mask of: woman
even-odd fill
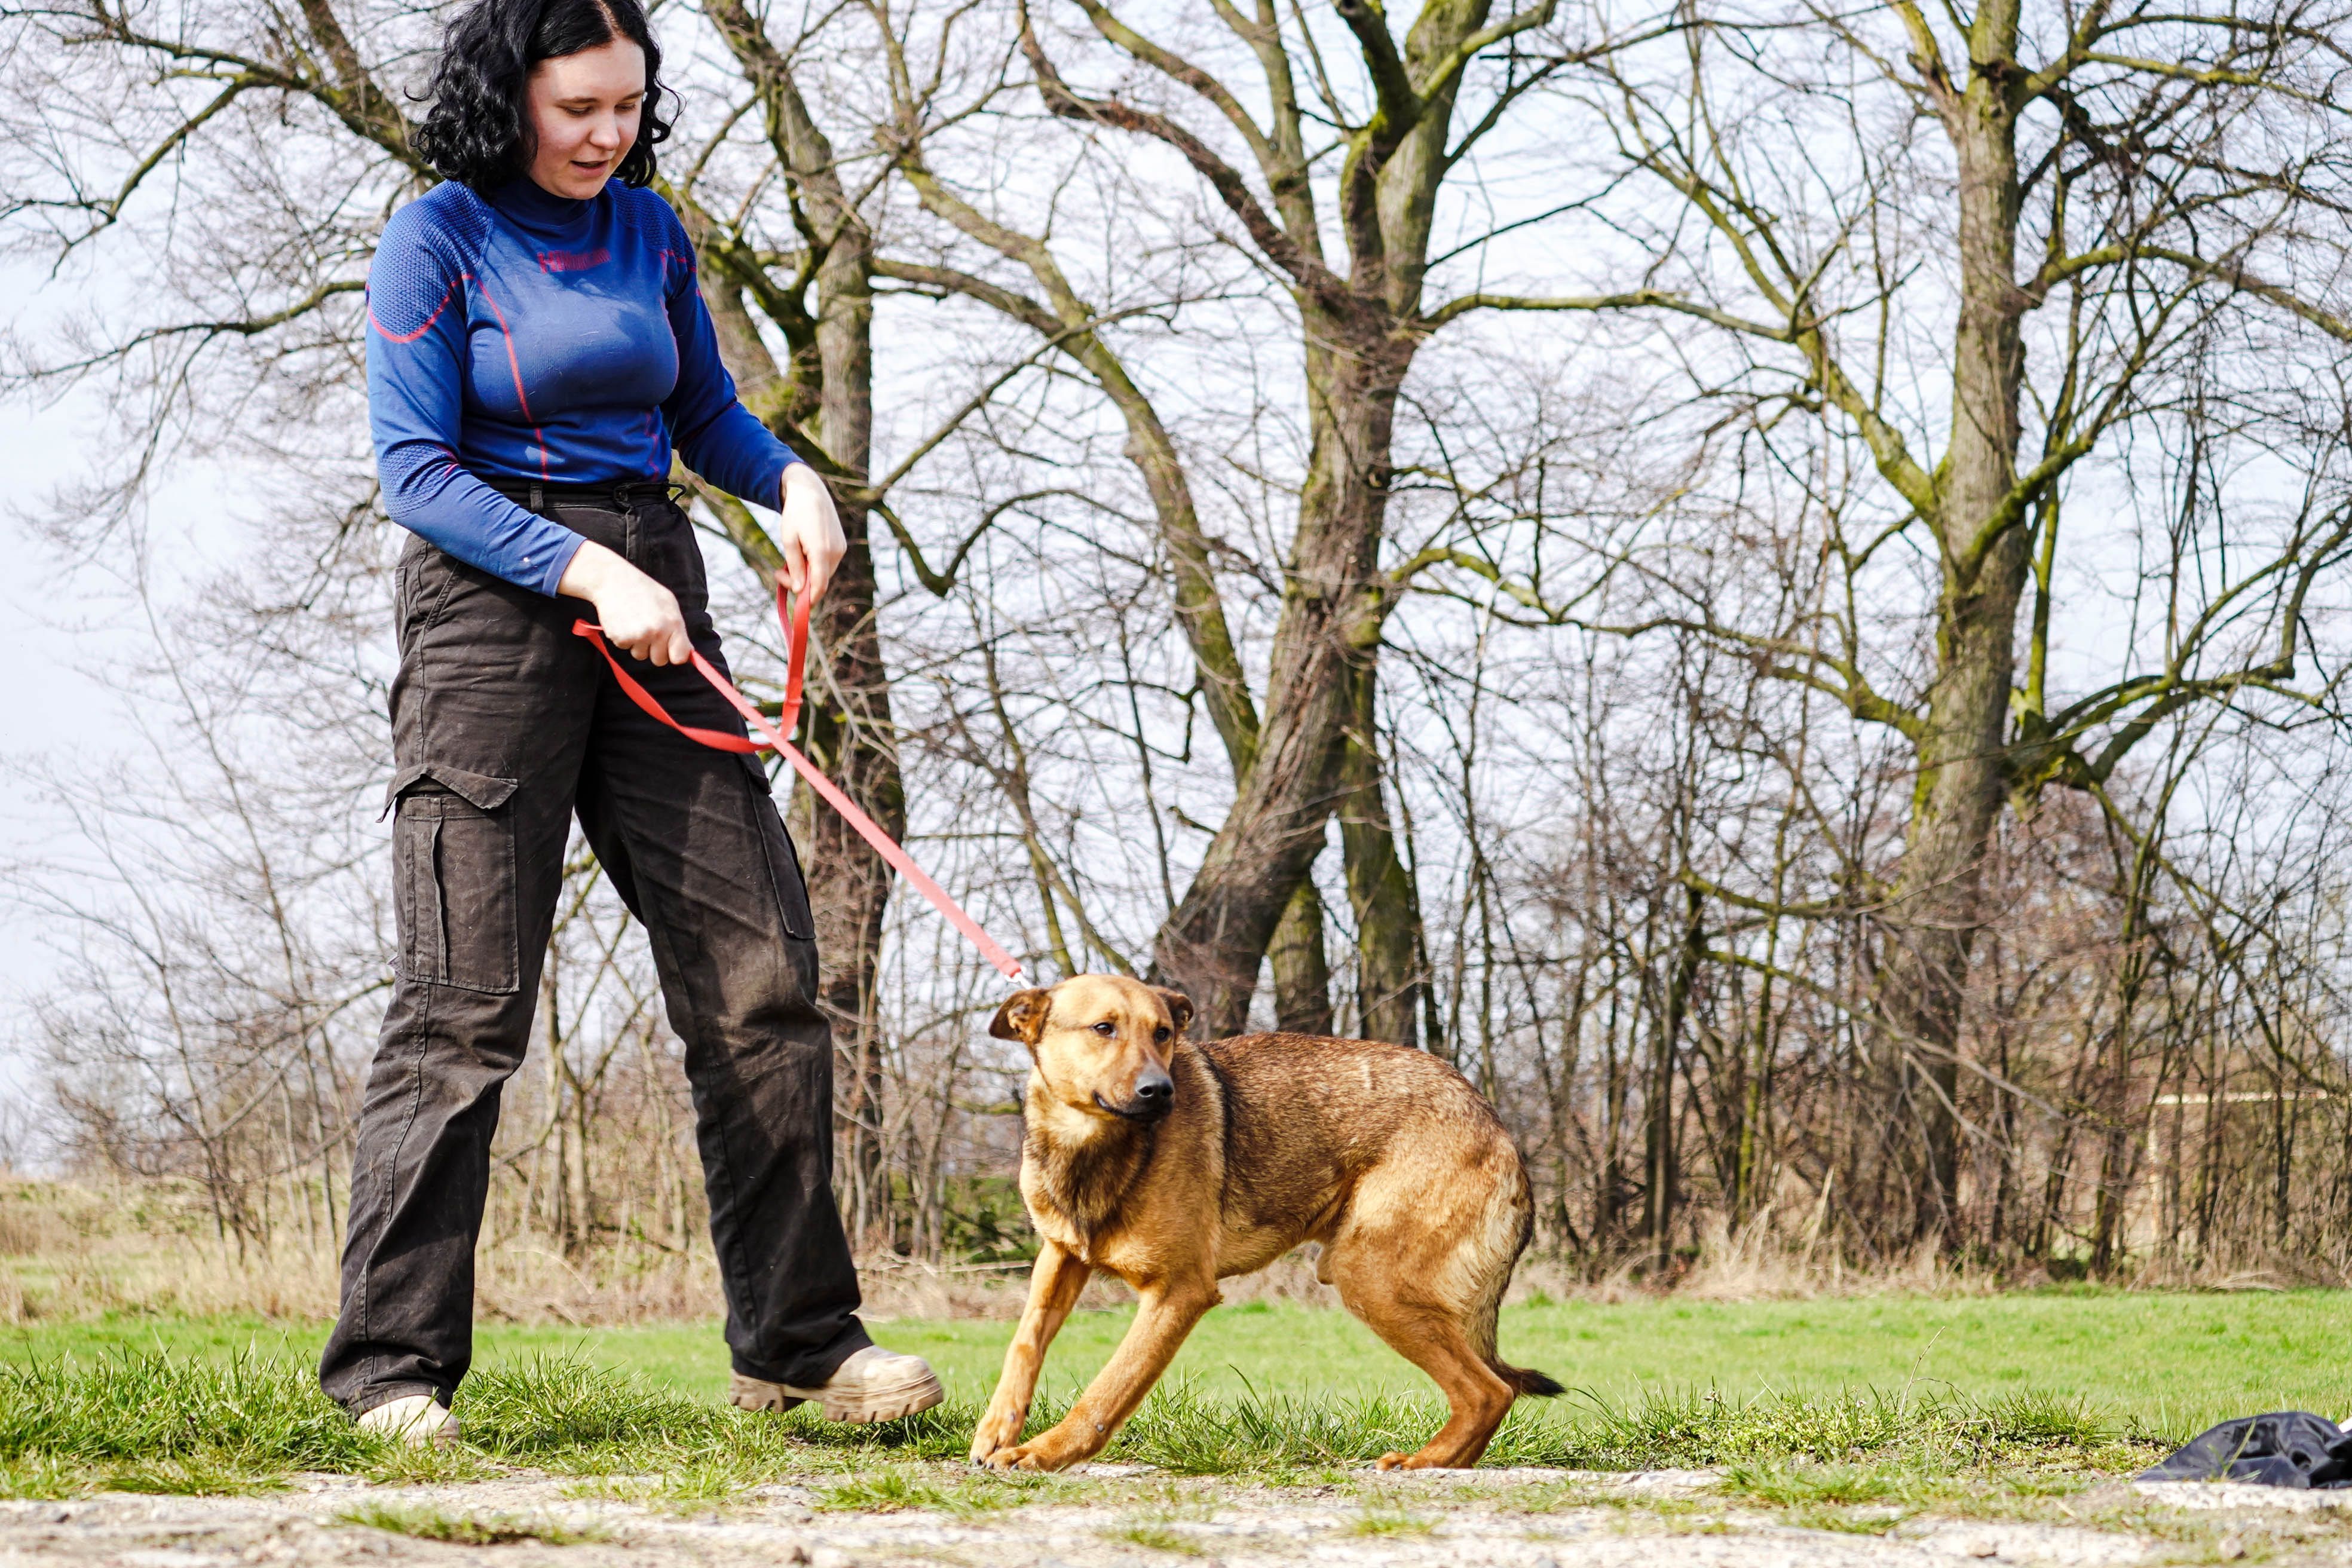
[[[673,451],[709,483],[781,511],[786,585],[819,595],[845,549],[824,482],[739,404],[696,284],[693,250],[675,214],[648,185],[661,139],[659,55],[637,0],[478,0],[448,29],[417,149],[447,181],[393,216],[371,270],[367,361],[371,421],[388,511],[414,533],[398,567],[399,669],[393,692],[398,975],[361,1114],[339,1320],[322,1358],[321,1384],[366,1426],[409,1441],[455,1442],[450,1399],[470,1363],[473,1263],[502,1084],[522,1061],[573,813],[614,886],[646,928],[693,1090],[739,1406],[775,1410],[815,1399],[833,1420],[886,1420],[938,1404],[942,1390],[925,1363],[873,1348],[857,1320],[858,1287],[830,1186],[831,1042],[818,1008],[811,914],[798,864],[756,762],[696,746],[633,707],[573,622],[592,613],[666,708],[686,722],[741,731],[740,720],[688,665],[692,648],[720,663],[698,544],[667,486]]]

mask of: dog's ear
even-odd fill
[[[1193,1005],[1185,994],[1171,989],[1154,987],[1156,994],[1167,1007],[1170,1014],[1175,1035],[1180,1037],[1183,1036],[1194,1016]]]
[[[1037,1042],[1050,1007],[1050,995],[1046,990],[1033,988],[1015,993],[1003,1003],[992,1021],[989,1030],[991,1037],[1034,1045]]]

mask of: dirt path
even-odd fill
[[[1127,1564],[1463,1565],[1477,1568],[1871,1568],[1973,1563],[2099,1565],[2234,1560],[2352,1563],[2352,1514],[2337,1514],[2331,1497],[2217,1488],[2153,1508],[2128,1487],[2109,1485],[2071,1501],[2139,1509],[2142,1528],[1917,1518],[1881,1534],[1801,1528],[1768,1513],[1708,1503],[1715,1478],[1701,1471],[1618,1475],[1521,1470],[1414,1478],[1351,1477],[1345,1484],[1279,1489],[1101,1474],[1100,1500],[984,1510],[829,1509],[824,1488],[780,1484],[703,1513],[579,1497],[577,1484],[543,1477],[434,1487],[377,1487],[339,1477],[302,1477],[289,1492],[235,1499],[107,1495],[65,1502],[0,1502],[0,1568],[53,1568],[101,1563],[127,1568],[216,1568],[268,1563],[372,1564],[485,1560],[508,1568],[558,1562],[577,1568],[645,1564],[805,1564],[809,1568],[887,1568],[914,1563],[1021,1568],[1108,1568]],[[382,1527],[386,1521],[431,1533],[510,1537],[496,1543],[457,1544]]]

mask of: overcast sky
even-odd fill
[[[58,826],[29,794],[22,765],[33,758],[75,749],[107,752],[115,696],[82,672],[104,657],[106,637],[90,630],[51,552],[37,542],[17,514],[51,487],[85,470],[94,445],[106,437],[91,398],[81,397],[37,413],[17,403],[0,405],[0,531],[6,567],[0,580],[0,763],[6,765],[6,786],[0,789],[0,863],[40,851]],[[15,1058],[25,996],[47,973],[50,961],[39,935],[14,905],[0,898],[0,1094],[17,1092],[23,1066]],[[23,324],[48,303],[41,269],[0,262],[0,297],[8,300],[11,322]]]

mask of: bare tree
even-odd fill
[[[1027,277],[1018,283],[943,267],[894,266],[893,276],[970,296],[1027,325],[1074,359],[1117,408],[1156,513],[1201,690],[1232,766],[1235,797],[1183,897],[1154,939],[1154,971],[1191,991],[1210,1034],[1241,1028],[1264,957],[1276,952],[1277,1016],[1305,1025],[1328,1018],[1318,903],[1301,890],[1336,814],[1358,940],[1363,1032],[1376,1038],[1416,1040],[1427,1005],[1418,893],[1399,851],[1381,763],[1377,655],[1385,621],[1420,573],[1449,558],[1442,548],[1387,560],[1396,405],[1420,346],[1436,324],[1422,313],[1441,188],[1556,63],[1524,64],[1510,47],[1551,21],[1551,4],[1495,17],[1486,4],[1428,4],[1399,37],[1376,7],[1339,5],[1353,80],[1335,83],[1307,18],[1219,4],[1207,47],[1238,47],[1256,74],[1263,119],[1216,73],[1092,0],[1076,5],[1112,68],[1141,68],[1135,92],[1073,87],[1024,7],[1018,42],[1045,109],[1089,134],[1139,138],[1171,153],[1223,208],[1223,235],[1283,289],[1299,363],[1307,450],[1282,558],[1260,568],[1281,590],[1261,700],[1253,700],[1181,449],[1109,330],[1045,235],[971,200],[935,167],[937,141],[1000,92],[987,83],[971,108],[943,106],[894,47],[898,117],[892,147],[927,210]],[[1314,125],[1338,126],[1339,168],[1309,144]],[[895,38],[889,11],[875,7],[884,36]]]
[[[1816,622],[1740,627],[1683,595],[1664,619],[1706,634],[1901,735],[1916,768],[1900,862],[1883,889],[1882,1001],[1890,1047],[1905,1059],[1927,1192],[1920,1224],[1956,1238],[1962,1000],[1984,909],[1981,875],[2003,800],[2028,807],[2048,784],[2098,792],[2135,745],[2189,704],[2271,693],[2288,702],[2328,703],[2334,677],[2311,681],[2303,635],[2306,595],[2352,540],[2338,476],[2281,450],[2288,488],[2305,474],[2311,501],[2274,531],[2210,496],[2193,505],[2231,570],[2190,585],[2147,660],[2104,667],[2071,701],[2052,694],[2051,624],[2070,566],[2102,541],[2060,528],[2069,489],[2101,458],[2162,427],[2204,440],[2185,390],[2202,377],[2229,381],[2201,400],[2283,436],[2306,416],[2305,386],[2248,373],[2256,365],[2324,363],[2352,338],[2344,267],[2344,15],[2297,0],[2250,13],[2079,5],[2032,12],[2005,1],[1937,13],[1902,3],[1865,16],[1733,7],[1676,15],[1671,36],[1637,48],[1588,49],[1559,79],[1621,184],[1600,203],[1636,243],[1638,284],[1577,298],[1469,292],[1430,312],[1438,323],[1485,309],[1632,312],[1685,324],[1702,395],[1747,408],[1773,459],[1801,475],[1804,440],[1858,443],[1881,489],[1824,538],[1842,575]],[[1874,625],[1878,597],[1905,576],[1886,557],[1907,548],[1920,563],[1926,667],[1906,679],[1907,632]],[[2342,412],[2324,384],[2310,388],[2323,426]]]

